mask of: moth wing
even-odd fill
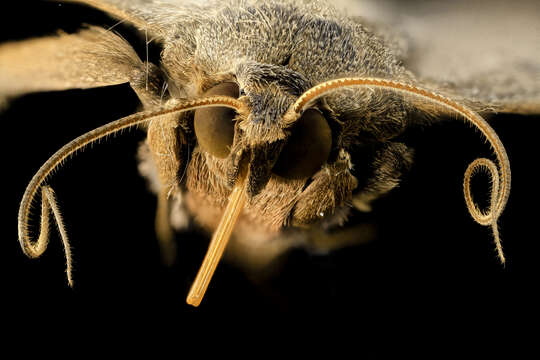
[[[112,31],[96,27],[91,27],[72,34],[60,33],[56,35],[9,42],[0,45],[0,103],[5,103],[9,98],[32,92],[62,90],[77,88],[89,88],[130,82],[135,77],[146,71],[144,64],[129,43]],[[187,2],[162,1],[157,4],[151,1],[137,0],[128,1],[110,0],[69,0],[64,2],[78,3],[92,7],[105,12],[120,22],[128,22],[145,31],[149,40],[167,42],[169,37],[189,39],[191,28],[186,22],[196,21],[197,7],[178,6]]]
[[[32,92],[70,89],[75,88],[87,88],[124,83],[128,82],[136,69],[144,69],[143,63],[130,45],[124,40],[112,32],[97,27],[93,27],[74,34],[66,34],[62,33],[58,35],[5,43],[0,45],[0,66],[3,70],[0,74],[0,96],[10,97]]]
[[[354,7],[356,13],[375,23],[391,24],[392,30],[402,38],[402,51],[398,54],[420,81],[448,91],[466,99],[491,107],[496,111],[529,114],[540,114],[540,2],[533,0],[523,0],[508,2],[503,0],[485,1],[469,1],[465,0],[447,1],[438,0],[428,1],[413,0],[411,1],[369,1],[357,3]]]

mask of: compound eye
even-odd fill
[[[202,149],[216,157],[225,159],[228,155],[233,142],[234,132],[234,124],[233,120],[237,114],[234,110],[224,107],[209,107],[195,110],[194,119],[194,128],[197,140]],[[222,95],[238,98],[239,94],[239,88],[236,83],[224,82],[211,88],[203,94],[203,97]]]
[[[282,177],[292,179],[298,179],[310,177],[317,172],[328,159],[331,150],[332,140],[332,135],[331,130],[324,116],[318,110],[312,109],[308,109],[304,113],[296,122],[293,127],[292,133],[282,151],[273,169],[274,173]]]

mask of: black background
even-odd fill
[[[458,120],[423,129],[408,130],[406,142],[416,150],[414,166],[396,191],[377,202],[373,213],[364,219],[377,225],[378,238],[369,244],[348,248],[323,256],[299,250],[291,253],[276,276],[258,285],[251,282],[240,270],[221,262],[200,308],[185,305],[186,296],[206,250],[208,238],[195,234],[178,235],[178,262],[170,269],[161,264],[153,228],[155,199],[138,173],[135,152],[145,134],[135,129],[107,139],[73,156],[49,181],[57,194],[73,248],[75,288],[70,290],[65,279],[63,250],[57,233],[53,231],[49,248],[39,260],[26,259],[18,245],[16,220],[19,202],[32,175],[57,149],[80,134],[137,110],[137,99],[126,84],[112,87],[33,94],[15,100],[0,116],[3,127],[3,236],[2,263],[7,265],[2,274],[2,308],[14,338],[31,337],[43,332],[53,347],[75,339],[87,345],[108,343],[121,351],[146,346],[182,353],[195,345],[187,340],[195,335],[207,339],[218,333],[235,339],[226,346],[242,350],[246,332],[260,344],[274,347],[283,343],[298,343],[300,334],[314,334],[307,344],[311,348],[330,344],[338,349],[353,345],[358,353],[378,357],[390,350],[429,355],[428,344],[438,351],[434,354],[462,353],[471,344],[480,355],[488,352],[516,354],[528,342],[510,343],[510,335],[522,328],[519,321],[530,322],[538,262],[536,258],[537,227],[536,209],[538,117],[499,115],[490,120],[506,147],[512,164],[513,185],[509,203],[499,222],[507,261],[504,267],[498,261],[490,230],[475,224],[466,210],[462,192],[462,177],[468,163],[479,156],[493,157],[480,134]],[[2,15],[2,41],[55,31],[59,24],[67,31],[75,29],[84,13],[84,21],[108,25],[115,21],[73,6],[27,2]],[[477,176],[473,190],[480,200],[488,190],[487,176]],[[33,12],[7,22],[6,14],[21,14],[27,5]],[[403,337],[410,337],[405,346],[397,340]],[[491,340],[480,340],[486,331]],[[187,328],[192,335],[182,335]]]

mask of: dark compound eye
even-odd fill
[[[285,178],[296,179],[309,177],[319,170],[323,164],[327,161],[331,150],[332,140],[332,135],[331,130],[324,116],[318,111],[314,109],[308,109],[304,113],[297,121],[292,129],[292,133],[282,151],[273,169],[274,173]]]
[[[202,149],[219,158],[224,158],[228,156],[233,142],[234,132],[234,124],[233,120],[236,115],[235,111],[231,109],[223,107],[210,107],[196,110],[194,116],[194,128],[197,140]],[[223,95],[238,98],[239,94],[239,88],[236,83],[226,82],[217,85],[211,88],[203,94],[204,97],[209,96]]]

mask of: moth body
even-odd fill
[[[8,70],[0,73],[0,101],[31,92],[129,84],[141,101],[141,111],[88,132],[64,146],[41,167],[29,184],[19,208],[19,240],[26,255],[37,258],[47,247],[49,217],[53,214],[65,246],[70,270],[69,244],[53,191],[46,182],[49,176],[69,155],[106,136],[137,125],[148,134],[138,151],[139,169],[157,196],[156,233],[166,262],[174,262],[177,238],[192,225],[214,234],[188,303],[199,304],[223,250],[229,258],[249,270],[264,269],[290,248],[301,247],[320,254],[375,238],[372,226],[347,222],[353,212],[370,212],[373,202],[396,188],[413,163],[413,151],[406,143],[407,129],[456,118],[472,124],[488,140],[496,159],[476,159],[467,169],[463,186],[466,204],[475,221],[492,229],[500,259],[504,261],[497,223],[509,197],[511,176],[509,160],[501,140],[483,117],[495,111],[526,114],[540,114],[539,57],[531,45],[514,66],[496,56],[487,56],[489,65],[474,64],[491,72],[478,74],[458,73],[452,83],[444,66],[447,56],[454,65],[468,56],[467,52],[455,54],[462,47],[452,46],[452,38],[430,43],[424,38],[431,30],[443,35],[448,22],[420,21],[407,27],[407,21],[397,22],[395,32],[368,19],[370,6],[360,7],[360,14],[343,12],[318,1],[277,0],[273,1],[238,0],[200,2],[136,0],[68,0],[102,11],[118,21],[112,28],[85,26],[78,31],[0,44],[0,66]],[[481,211],[471,196],[470,180],[477,170],[486,170],[492,179],[489,208]],[[28,220],[33,198],[42,195],[41,232],[37,240],[30,239]],[[145,58],[114,29],[123,22],[134,28],[147,47]],[[485,56],[501,50],[499,42],[477,42]],[[148,56],[148,44],[158,47],[161,53],[155,58]],[[442,77],[437,79],[433,64],[440,64]],[[430,64],[424,72],[417,64]],[[432,52],[423,47],[426,43],[435,48]],[[396,5],[395,14],[399,14],[402,5]]]

